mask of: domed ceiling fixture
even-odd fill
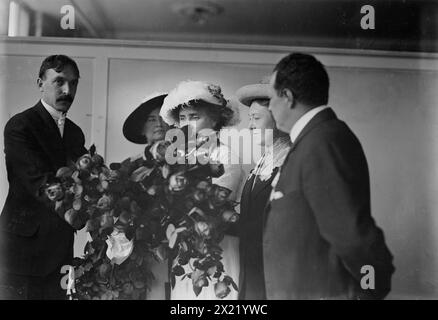
[[[216,3],[211,1],[203,0],[192,0],[190,1],[182,1],[173,5],[172,6],[172,10],[176,13],[182,16],[187,18],[197,24],[203,25],[212,17],[220,15],[224,11],[223,7]]]

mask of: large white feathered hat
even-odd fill
[[[164,100],[161,108],[160,115],[167,124],[172,125],[178,125],[179,119],[175,118],[171,111],[177,109],[180,105],[196,106],[196,101],[201,100],[215,106],[229,108],[233,111],[233,117],[224,126],[231,126],[235,125],[240,121],[239,116],[239,111],[237,106],[224,98],[220,86],[215,85],[199,81],[186,80],[179,83],[167,96]]]

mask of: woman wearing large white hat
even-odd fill
[[[199,81],[183,81],[172,90],[164,100],[160,113],[166,123],[180,127],[187,125],[199,133],[204,130],[212,129],[218,134],[223,127],[235,125],[238,121],[238,111],[224,97],[219,86],[214,85]],[[217,178],[213,178],[212,183],[231,190],[230,199],[234,200],[239,199],[244,177],[244,173],[239,157],[230,150],[229,146],[219,143],[210,154],[224,165],[224,174]],[[223,265],[225,271],[237,284],[239,275],[239,245],[237,236],[226,235],[220,244],[223,250]],[[197,296],[193,293],[192,279],[177,277],[175,285],[171,292],[171,300],[190,300],[194,299],[207,300],[216,300],[213,282]],[[238,292],[232,290],[225,299],[234,300],[238,298]]]

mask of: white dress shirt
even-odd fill
[[[297,138],[302,131],[309,122],[320,112],[330,107],[326,106],[320,106],[315,108],[314,108],[309,111],[302,116],[293,126],[290,133],[290,138],[292,142],[293,144]]]
[[[41,102],[45,109],[47,110],[54,120],[59,130],[61,137],[63,137],[64,128],[66,116],[66,113],[64,113],[55,109],[44,101],[44,100],[41,99]]]
[[[297,138],[302,131],[305,127],[317,114],[326,109],[330,107],[327,106],[321,106],[314,108],[309,111],[302,116],[293,126],[290,133],[290,139],[293,144]],[[279,199],[283,196],[282,192],[274,190],[277,184],[281,173],[281,169],[279,171],[271,183],[272,189],[270,197],[270,201],[274,200]]]

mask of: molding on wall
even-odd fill
[[[113,59],[125,59],[183,61],[225,63],[273,65],[286,54],[293,51],[303,51],[316,55],[327,67],[350,67],[409,70],[438,70],[438,53],[399,52],[326,48],[292,47],[286,46],[226,44],[207,43],[145,41],[73,38],[31,37],[16,37],[12,38],[0,36],[0,54],[7,55],[46,55],[53,52],[56,45],[56,52],[64,52],[73,56],[93,58],[98,57],[105,57]]]

